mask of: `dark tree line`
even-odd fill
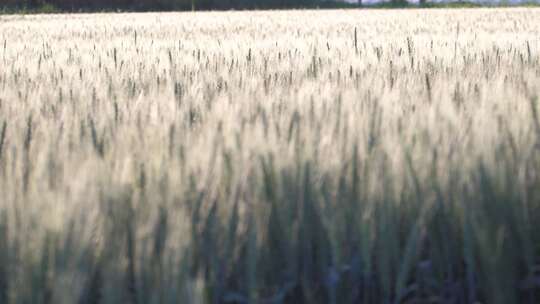
[[[67,11],[90,10],[122,9],[129,10],[189,10],[194,9],[198,10],[221,9],[249,9],[290,8],[315,7],[326,2],[337,1],[339,0],[0,0],[0,8],[3,6],[10,8],[27,9],[38,9],[48,5],[61,10]]]
[[[72,11],[95,11],[112,10],[141,11],[159,11],[182,10],[217,10],[240,9],[312,8],[317,7],[361,6],[365,3],[361,0],[344,2],[344,0],[0,0],[0,14],[2,9],[15,10],[32,10],[41,11],[45,8],[49,10]],[[400,7],[407,5],[407,0],[386,0],[386,2],[392,6]],[[420,5],[426,5],[427,0],[419,0]]]

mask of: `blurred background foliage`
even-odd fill
[[[4,7],[13,9],[24,10],[48,10],[52,9],[66,11],[93,10],[108,10],[113,9],[136,10],[179,10],[242,9],[287,8],[314,7],[328,1],[314,0],[3,0]]]

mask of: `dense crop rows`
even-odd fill
[[[487,10],[321,11],[20,16],[0,16],[0,303],[538,303],[540,299],[540,111],[540,9]]]

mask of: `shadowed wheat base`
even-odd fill
[[[538,95],[540,91],[540,10],[533,9],[322,11],[0,16],[0,303],[502,303],[538,303],[540,297],[540,130]]]

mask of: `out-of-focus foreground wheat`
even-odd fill
[[[20,16],[0,16],[0,303],[538,303],[540,299],[540,188],[540,10],[535,9],[471,10],[314,11]]]

